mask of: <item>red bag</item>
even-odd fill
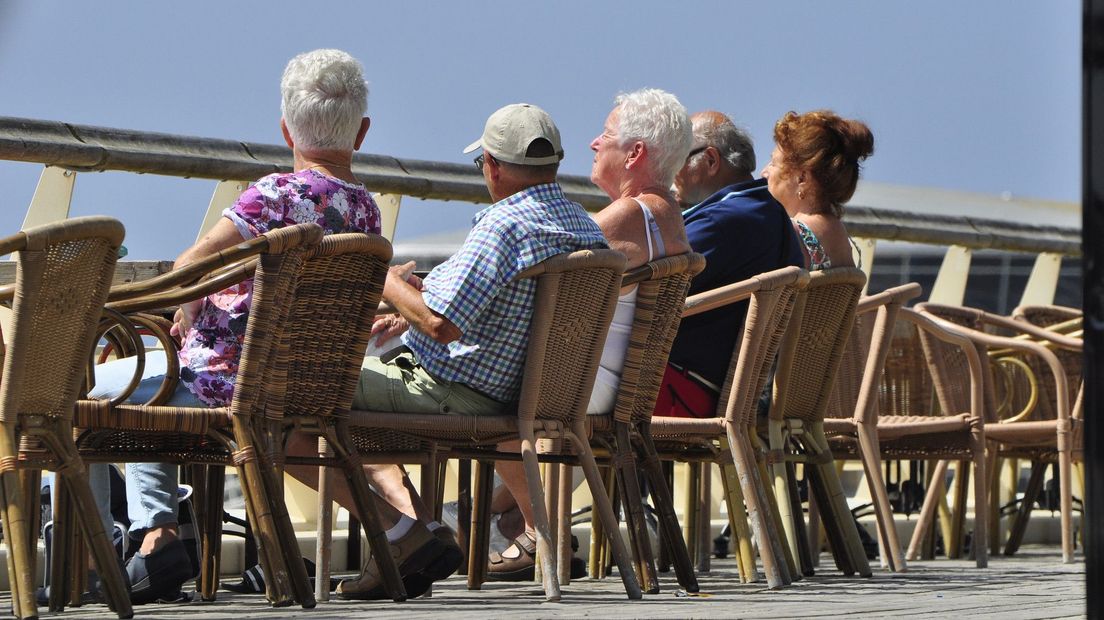
[[[684,370],[679,370],[669,364],[665,370],[653,415],[660,416],[702,418],[715,417],[719,396],[716,392],[700,383]]]

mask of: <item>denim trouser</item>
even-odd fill
[[[139,540],[146,529],[177,522],[178,494],[178,468],[176,464],[160,463],[127,463],[125,469],[128,512],[131,537]],[[98,399],[120,394],[132,378],[136,362],[135,358],[125,358],[96,366],[96,385],[89,395]],[[142,381],[126,402],[143,403],[149,400],[159,388],[166,370],[164,352],[151,352],[147,354]],[[110,532],[113,521],[110,511],[110,482],[107,464],[90,464],[89,469],[90,482],[106,532]],[[207,407],[189,390],[180,383],[166,404],[172,406]]]

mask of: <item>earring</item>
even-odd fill
[[[804,191],[799,189],[798,192],[798,196],[800,200],[803,200],[804,198]]]

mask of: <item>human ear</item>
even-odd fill
[[[289,129],[284,118],[281,118],[280,122],[281,130],[283,136],[288,147],[294,149],[294,142]]]
[[[371,119],[368,117],[363,117],[354,143],[353,150],[359,150],[367,133],[371,123]]]

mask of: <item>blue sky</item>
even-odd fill
[[[422,159],[467,162],[459,150],[479,135],[486,115],[507,102],[528,101],[548,109],[561,128],[566,152],[563,172],[587,175],[592,157],[587,144],[597,134],[617,92],[651,85],[672,91],[691,111],[720,108],[753,132],[761,165],[770,156],[772,123],[785,111],[827,107],[869,123],[877,144],[863,177],[872,181],[1069,201],[1080,200],[1080,1],[936,0],[920,3],[868,1],[681,2],[568,0],[559,2],[281,2],[81,2],[0,0],[0,115],[271,143],[280,143],[278,81],[286,61],[296,53],[320,47],[344,48],[364,63],[371,88],[369,112],[374,121],[362,151]],[[72,214],[108,213],[125,221],[131,258],[172,258],[193,241],[214,183],[105,172],[78,176]],[[475,209],[470,204],[404,202],[398,240],[463,226]],[[35,187],[39,165],[0,162],[0,183],[5,188],[0,231],[17,230]]]

